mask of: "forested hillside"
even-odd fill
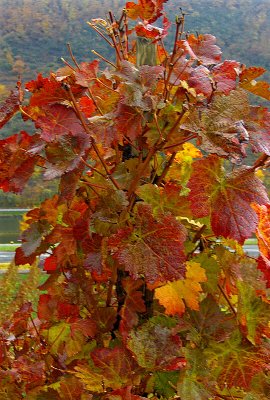
[[[15,85],[19,74],[24,82],[34,79],[39,72],[46,74],[64,65],[60,57],[70,60],[67,44],[69,42],[79,62],[96,58],[91,52],[92,48],[109,58],[111,49],[98,34],[87,25],[87,21],[97,17],[106,17],[106,12],[111,9],[120,11],[124,4],[125,0],[9,0],[0,0],[0,100],[4,98]],[[186,32],[210,33],[216,36],[223,53],[223,59],[235,59],[247,65],[260,65],[270,70],[270,0],[170,0],[166,5],[166,10],[172,21],[175,14],[180,13],[180,7],[186,14]],[[22,127],[20,116],[0,131],[0,139],[21,131]],[[9,197],[0,195],[0,203],[8,203],[16,205],[25,205],[25,200],[9,195]],[[23,128],[30,132],[34,129],[30,124]]]
[[[39,71],[49,72],[61,65],[61,56],[68,57],[66,43],[70,42],[77,56],[81,60],[92,58],[91,48],[106,55],[111,49],[104,46],[104,41],[85,23],[92,18],[105,16],[105,12],[110,9],[119,10],[124,6],[124,0],[15,0],[8,1],[0,0],[0,85],[0,95],[17,80],[17,75],[21,74],[24,80],[30,79]],[[252,64],[261,65],[269,69],[270,65],[270,48],[269,44],[270,32],[270,0],[173,0],[168,2],[166,9],[170,17],[178,13],[180,8],[189,15],[186,19],[186,30],[202,33],[211,33],[217,37],[225,58],[237,59],[246,64]]]

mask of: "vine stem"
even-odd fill
[[[157,146],[153,146],[148,153],[147,157],[146,158],[143,163],[138,166],[138,169],[137,174],[132,181],[127,193],[129,198],[131,199],[135,190],[136,190],[137,185],[143,174],[157,150]]]
[[[104,115],[104,114],[98,105],[89,87],[88,88],[88,93],[95,106],[98,111],[100,115]]]
[[[72,49],[70,43],[67,43],[67,47],[72,60],[78,69],[80,70],[80,67],[72,51]]]
[[[62,57],[61,56],[61,61],[67,66],[75,72],[76,70],[73,66]]]
[[[162,139],[162,132],[158,133],[160,134],[159,138],[156,143],[150,150],[147,155],[143,163],[139,165],[138,169],[137,174],[132,181],[127,194],[130,201],[130,205],[128,209],[130,211],[134,203],[134,193],[141,178],[144,172],[148,166],[152,158],[158,150],[162,150],[167,142],[169,141],[173,133],[174,133],[186,111],[184,110],[183,110],[178,117],[172,128],[170,130],[165,140]],[[158,128],[158,122],[156,119],[155,121]]]
[[[156,184],[157,182],[157,186],[158,185],[163,181],[167,174],[171,166],[172,165],[176,155],[176,152],[174,152],[171,156],[166,165],[163,171],[162,170],[162,174],[158,177]]]
[[[80,158],[84,165],[88,167],[91,170],[95,172],[105,178],[106,178],[106,175],[105,175],[94,167],[93,167],[84,160],[82,156],[81,158]]]
[[[114,46],[103,33],[96,28],[94,24],[88,21],[87,24],[93,29],[112,47],[114,47]]]
[[[121,61],[121,54],[120,54],[116,38],[115,31],[113,26],[116,21],[115,20],[113,15],[111,11],[109,11],[109,17],[111,24],[111,32],[109,34],[113,42],[116,53],[117,63],[118,66]]]
[[[258,168],[263,167],[268,160],[269,160],[269,156],[266,154],[262,154],[254,163],[252,167],[253,170],[256,170]]]
[[[168,133],[167,137],[166,138],[166,143],[168,143],[171,138],[171,137],[177,128],[179,124],[181,121],[181,120],[186,112],[186,110],[183,110],[179,115],[177,119],[172,127]]]
[[[178,17],[176,20],[176,28],[174,41],[174,45],[173,50],[171,56],[169,60],[169,69],[167,77],[165,81],[165,88],[164,99],[166,100],[168,96],[169,91],[168,90],[168,84],[173,70],[174,62],[174,58],[177,51],[177,43],[180,31],[181,26],[182,27],[181,32],[182,35],[184,23],[184,16],[183,16],[179,19]]]
[[[229,307],[233,313],[236,318],[237,316],[237,314],[228,297],[223,289],[219,283],[218,285],[217,285],[222,294],[229,306]]]
[[[105,62],[112,66],[116,69],[117,69],[116,65],[104,57],[99,53],[94,50],[91,50],[91,52],[100,58]]]
[[[106,172],[107,177],[108,177],[116,188],[117,190],[121,190],[116,180],[111,176],[110,172],[107,167],[106,163],[99,151],[94,139],[91,135],[91,133],[88,126],[85,121],[83,116],[77,104],[73,94],[69,85],[67,85],[67,89],[72,101],[72,103],[74,107],[78,117],[79,118],[86,133],[91,137],[92,145],[93,148],[103,167]]]
[[[174,144],[169,146],[166,146],[162,149],[167,150],[173,148],[177,146],[183,145],[185,143],[191,140],[196,138],[198,136],[194,134],[195,135],[192,135],[186,138],[180,142]]]

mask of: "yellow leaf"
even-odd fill
[[[202,156],[202,154],[200,150],[195,147],[192,143],[187,142],[183,144],[183,150],[182,150],[176,153],[175,161],[179,163],[186,162],[193,159],[194,158],[201,158]]]
[[[264,172],[261,170],[259,169],[255,171],[255,175],[260,179],[261,179],[262,181],[265,176]]]
[[[155,290],[155,296],[159,301],[159,303],[165,307],[166,314],[171,315],[175,315],[177,314],[181,316],[185,311],[185,304],[189,307],[194,310],[199,310],[199,295],[202,290],[200,282],[204,282],[207,280],[205,270],[201,267],[199,263],[193,262],[187,262],[187,266],[186,275],[185,279],[167,283],[167,284]]]

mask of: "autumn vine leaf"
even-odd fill
[[[210,214],[212,229],[216,235],[234,239],[242,244],[255,230],[258,222],[256,214],[250,203],[264,204],[268,204],[269,201],[264,187],[259,179],[254,175],[254,171],[250,168],[240,168],[233,173],[226,176],[219,159],[215,156],[212,156],[200,161],[196,161],[193,165],[194,172],[189,182],[190,193],[189,196],[193,213],[198,217],[203,217]]]
[[[15,89],[11,91],[9,97],[1,104],[0,105],[0,129],[12,118],[14,114],[18,111],[23,99],[23,92],[21,88],[21,83],[19,80]]]
[[[130,18],[135,20],[139,18],[143,20],[147,20],[149,23],[153,22],[157,19],[162,15],[163,5],[163,4],[167,2],[169,0],[138,0],[138,4],[137,4],[133,2],[127,2],[126,5],[126,10],[129,17]]]
[[[21,224],[21,243],[7,272],[0,281],[0,397],[13,399],[46,400],[129,400],[164,399],[199,400],[220,399],[265,400],[269,398],[270,320],[270,204],[264,184],[259,178],[262,170],[269,167],[270,145],[270,113],[265,106],[253,105],[248,93],[269,99],[269,84],[257,79],[266,71],[260,67],[248,67],[236,60],[223,60],[216,38],[210,34],[193,34],[185,31],[185,11],[176,17],[169,47],[164,40],[171,25],[164,11],[166,0],[140,0],[127,2],[120,16],[110,10],[105,19],[95,18],[89,25],[114,53],[113,57],[93,52],[99,59],[80,62],[68,44],[70,61],[63,59],[64,67],[46,77],[39,73],[35,79],[14,89],[0,107],[0,127],[4,128],[13,115],[20,113],[23,120],[34,126],[35,134],[22,131],[0,141],[0,190],[20,194],[38,173],[43,180],[56,182],[57,194],[50,198],[44,189],[44,200],[26,213]],[[247,254],[243,243],[256,232],[260,257]],[[22,286],[17,278],[19,264],[31,269]],[[38,264],[43,271],[42,284],[38,287]],[[149,59],[144,47],[151,50]]]
[[[201,268],[199,264],[195,262],[188,262],[185,277],[183,280],[179,280],[167,283],[167,284],[155,290],[155,296],[158,300],[160,304],[164,306],[166,314],[171,315],[177,315],[181,316],[185,311],[186,305],[190,308],[194,310],[199,310],[199,303],[198,301],[200,292],[202,292],[201,282],[205,282],[207,279],[205,274],[205,270]]]
[[[185,268],[183,263],[185,259],[183,248],[183,243],[186,236],[185,228],[170,215],[161,215],[157,221],[152,214],[151,207],[144,205],[138,205],[137,210],[134,229],[121,230],[109,240],[109,247],[115,259],[124,266],[125,270],[130,272],[132,278],[138,278],[142,273],[150,284],[157,281],[172,280],[183,275]]]

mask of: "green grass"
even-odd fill
[[[12,243],[8,244],[0,244],[0,252],[13,252],[21,245],[18,243]]]
[[[25,214],[28,210],[29,209],[24,209],[24,211],[16,210],[1,211],[1,208],[0,210],[0,217],[7,216],[19,216],[17,215],[21,216]]]
[[[258,242],[257,239],[253,238],[249,239],[248,238],[245,242],[245,245],[257,245]]]
[[[28,273],[21,273],[19,274],[18,275],[18,284],[19,284],[26,280],[28,275]],[[49,275],[45,274],[41,274],[39,280],[39,285],[41,285],[46,282],[47,278],[48,280]],[[0,282],[1,284],[1,279],[2,279],[4,275],[2,274],[0,274]]]
[[[8,268],[10,264],[11,263],[0,263],[0,270],[4,270],[8,269]],[[19,268],[18,266],[19,270],[28,270],[30,267],[30,265],[28,264],[24,265],[20,265]]]

